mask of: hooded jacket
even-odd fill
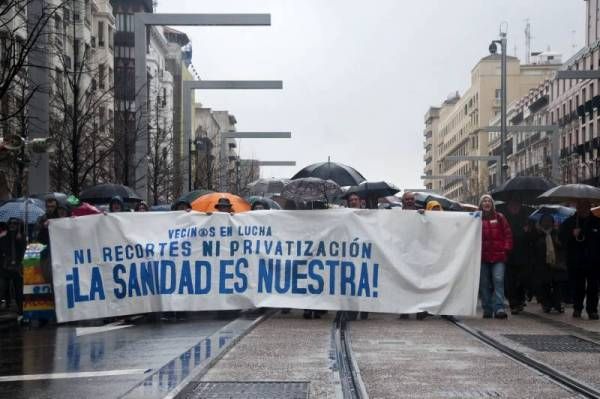
[[[506,262],[509,253],[512,249],[513,242],[510,226],[504,215],[496,211],[492,200],[492,211],[487,214],[483,211],[482,224],[482,262],[487,263],[491,263]],[[481,209],[481,203],[486,196],[483,196],[480,202]]]
[[[117,195],[112,197],[109,203],[109,211],[113,213],[112,206],[115,203],[119,203],[121,206],[121,211],[118,212],[122,212],[126,211],[125,207],[124,202],[121,196]]]

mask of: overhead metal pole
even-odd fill
[[[561,80],[572,79],[600,79],[600,70],[567,70],[563,71],[558,71],[556,74],[555,79]]]
[[[188,167],[186,171],[188,183],[187,191],[192,191],[191,155],[192,131],[192,101],[195,90],[281,90],[283,87],[283,82],[279,80],[267,81],[254,81],[248,80],[226,81],[222,80],[214,81],[200,80],[202,81],[183,81],[182,87],[183,105],[183,131],[188,144]],[[237,132],[222,132],[219,152],[221,160],[225,157],[225,135],[233,135]],[[260,137],[263,138],[291,138],[291,132],[275,132],[271,133],[255,132],[249,132],[245,134],[284,135],[281,137]],[[233,136],[226,136],[232,139]]]
[[[140,125],[137,130],[134,159],[134,187],[143,198],[147,198],[147,172],[148,132],[147,105],[148,97],[146,59],[147,43],[146,26],[266,26],[271,25],[270,14],[170,14],[134,13],[135,65],[135,107]],[[188,142],[188,152],[190,147]]]
[[[291,138],[291,132],[226,132],[222,133],[222,137],[227,139],[230,138],[244,139],[246,138],[261,139],[284,138]]]
[[[501,166],[500,164],[501,172],[501,184],[506,181],[507,168],[508,166],[506,162],[506,150],[505,145],[507,138],[507,60],[507,42],[506,33],[502,32],[500,33],[501,39],[500,41],[502,54],[501,55],[501,140]]]
[[[531,126],[525,125],[518,125],[514,126],[508,126],[505,131],[512,133],[521,133],[527,135],[535,134],[543,131],[551,134],[550,148],[551,166],[551,178],[555,183],[560,184],[561,180],[559,147],[560,145],[560,126],[556,125],[535,125]],[[487,126],[479,129],[479,131],[491,133],[500,131],[497,126]]]
[[[259,166],[296,166],[296,161],[259,161]]]

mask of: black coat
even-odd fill
[[[580,218],[575,214],[567,219],[561,225],[559,234],[559,238],[562,245],[566,250],[566,263],[569,268],[600,267],[600,219],[591,214],[586,218]],[[578,241],[573,235],[573,230],[578,226],[582,231],[582,240]]]
[[[554,242],[554,246],[556,261],[555,265],[548,265],[546,262],[546,235],[543,231],[536,230],[533,235],[534,237],[532,244],[532,258],[534,266],[534,272],[537,278],[541,277],[537,273],[544,273],[550,271],[566,271],[564,251],[560,243],[557,230],[554,230],[550,233]]]
[[[8,232],[4,237],[0,238],[0,259],[1,261],[0,268],[11,270],[20,270],[21,268],[26,248],[26,241],[23,234],[20,239],[16,239],[16,234]]]
[[[535,237],[534,228],[533,224],[528,219],[528,212],[522,208],[518,214],[514,215],[509,212],[504,213],[505,216],[510,225],[513,236],[513,248],[508,257],[507,264],[510,265],[527,266],[530,262],[532,248],[532,241]],[[529,232],[525,232],[524,227],[529,225]]]

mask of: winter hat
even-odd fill
[[[443,208],[439,202],[435,200],[430,200],[432,201],[427,202],[426,206],[426,210],[430,211],[433,210],[443,210]],[[436,208],[438,209],[433,209]]]
[[[481,207],[483,200],[487,198],[488,199],[491,201],[492,205],[492,211],[495,211],[495,206],[494,201],[491,195],[489,194],[485,194],[483,195],[482,195],[479,201],[479,207],[481,210]]]

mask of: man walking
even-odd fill
[[[559,238],[562,245],[566,247],[566,256],[569,279],[574,294],[573,303],[574,311],[573,318],[581,318],[584,300],[586,304],[586,311],[590,320],[598,320],[598,294],[600,274],[600,219],[592,214],[590,201],[581,200],[577,202],[576,213],[565,221],[560,228]]]
[[[402,195],[402,210],[417,210],[415,198],[415,193],[407,191]],[[428,316],[428,312],[419,312],[415,315],[417,320],[424,320]],[[409,319],[410,315],[408,314],[401,314],[400,317],[402,319]]]
[[[529,224],[527,213],[519,201],[512,199],[507,203],[507,212],[505,216],[510,226],[513,237],[513,250],[509,252],[506,264],[506,288],[511,314],[517,314],[523,311],[526,299],[526,292],[532,293],[531,280],[531,252],[532,234],[533,230]]]

